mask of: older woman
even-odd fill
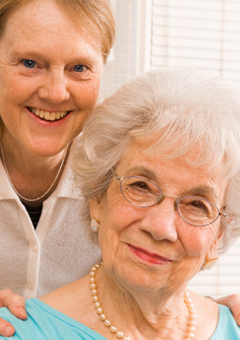
[[[86,226],[81,220],[81,200],[76,192],[70,169],[71,153],[71,145],[75,137],[81,132],[84,121],[95,105],[99,91],[100,80],[105,62],[112,46],[114,37],[114,20],[108,0],[0,0],[0,112],[1,120],[0,133],[1,137],[0,152],[0,213],[1,217],[0,224],[1,245],[0,250],[0,289],[9,288],[26,298],[42,295],[87,274],[91,266],[101,258],[99,249],[92,241]],[[8,291],[3,291],[0,299],[7,295]]]
[[[240,235],[239,191],[240,179],[240,93],[220,79],[193,70],[164,69],[148,73],[126,84],[113,96],[100,105],[86,123],[80,145],[76,152],[75,172],[85,201],[85,217],[97,237],[102,253],[103,262],[92,267],[91,274],[42,298],[27,301],[28,320],[24,322],[13,318],[6,309],[0,313],[13,322],[17,330],[14,339],[50,338],[63,339],[173,339],[177,340],[190,339],[233,340],[240,339],[240,330],[236,325],[228,308],[218,305],[188,290],[187,286],[190,279],[202,269],[208,269],[215,263],[219,250],[223,251],[228,245],[230,240]]]

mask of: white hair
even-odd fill
[[[135,138],[150,136],[154,133],[159,132],[159,137],[156,143],[146,151],[164,154],[174,149],[173,157],[186,154],[196,145],[200,151],[199,158],[193,163],[196,167],[205,164],[214,171],[222,164],[223,170],[222,176],[228,180],[226,207],[226,213],[230,221],[227,225],[222,218],[221,225],[224,230],[224,235],[221,246],[221,250],[225,250],[231,240],[240,235],[240,115],[240,92],[238,88],[219,77],[196,69],[170,68],[162,68],[144,74],[131,80],[123,85],[114,95],[109,97],[97,107],[85,123],[82,135],[75,151],[74,163],[73,165],[78,185],[86,201],[85,208],[85,217],[90,221],[89,204],[90,198],[103,196],[108,188],[112,178],[111,167],[115,167],[120,160],[125,150]]]

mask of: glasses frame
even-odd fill
[[[125,177],[120,176],[115,172],[113,168],[111,168],[112,173],[115,179],[119,181],[121,194],[128,203],[134,206],[141,208],[147,208],[159,204],[167,197],[173,198],[174,200],[174,207],[175,211],[177,211],[182,220],[186,222],[187,224],[198,227],[202,227],[207,226],[215,222],[219,217],[219,216],[223,216],[225,218],[227,215],[223,212],[220,211],[220,210],[215,204],[204,198],[196,196],[184,196],[178,199],[178,198],[172,195],[164,195],[162,191],[159,186],[149,180],[142,177],[136,176],[123,176]],[[124,195],[122,189],[122,181],[126,178],[130,178],[128,177],[135,178],[148,182],[152,184],[158,188],[160,193],[161,193],[161,196],[158,201],[152,204],[145,206],[141,206],[134,204],[127,199]],[[196,225],[189,222],[184,219],[179,208],[179,203],[180,203],[182,199],[186,199],[187,198],[197,198],[202,200],[208,202],[217,209],[218,213],[218,216],[210,223],[202,225]]]

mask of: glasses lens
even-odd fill
[[[178,201],[178,209],[179,213],[184,220],[188,223],[192,225],[199,226],[203,226],[208,225],[212,223],[217,219],[219,215],[219,211],[218,209],[214,204],[207,200],[198,198],[199,197],[184,197]]]
[[[125,199],[130,203],[136,206],[143,207],[148,207],[157,203],[161,197],[162,195],[160,188],[149,180],[146,180],[140,177],[134,176],[127,176],[129,177],[124,177],[122,181],[121,182],[121,191]]]

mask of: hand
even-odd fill
[[[25,308],[25,299],[20,296],[16,294],[9,289],[5,289],[0,291],[0,308],[3,307],[7,307],[13,315],[17,317],[18,318],[23,320],[27,318],[27,314]],[[5,320],[1,318],[0,319],[0,335],[3,336],[8,337],[12,336],[15,332],[14,328],[10,323]]]
[[[213,300],[219,304],[225,305],[225,306],[229,307],[238,326],[240,326],[240,295],[234,294],[232,295],[220,298],[216,300]]]

